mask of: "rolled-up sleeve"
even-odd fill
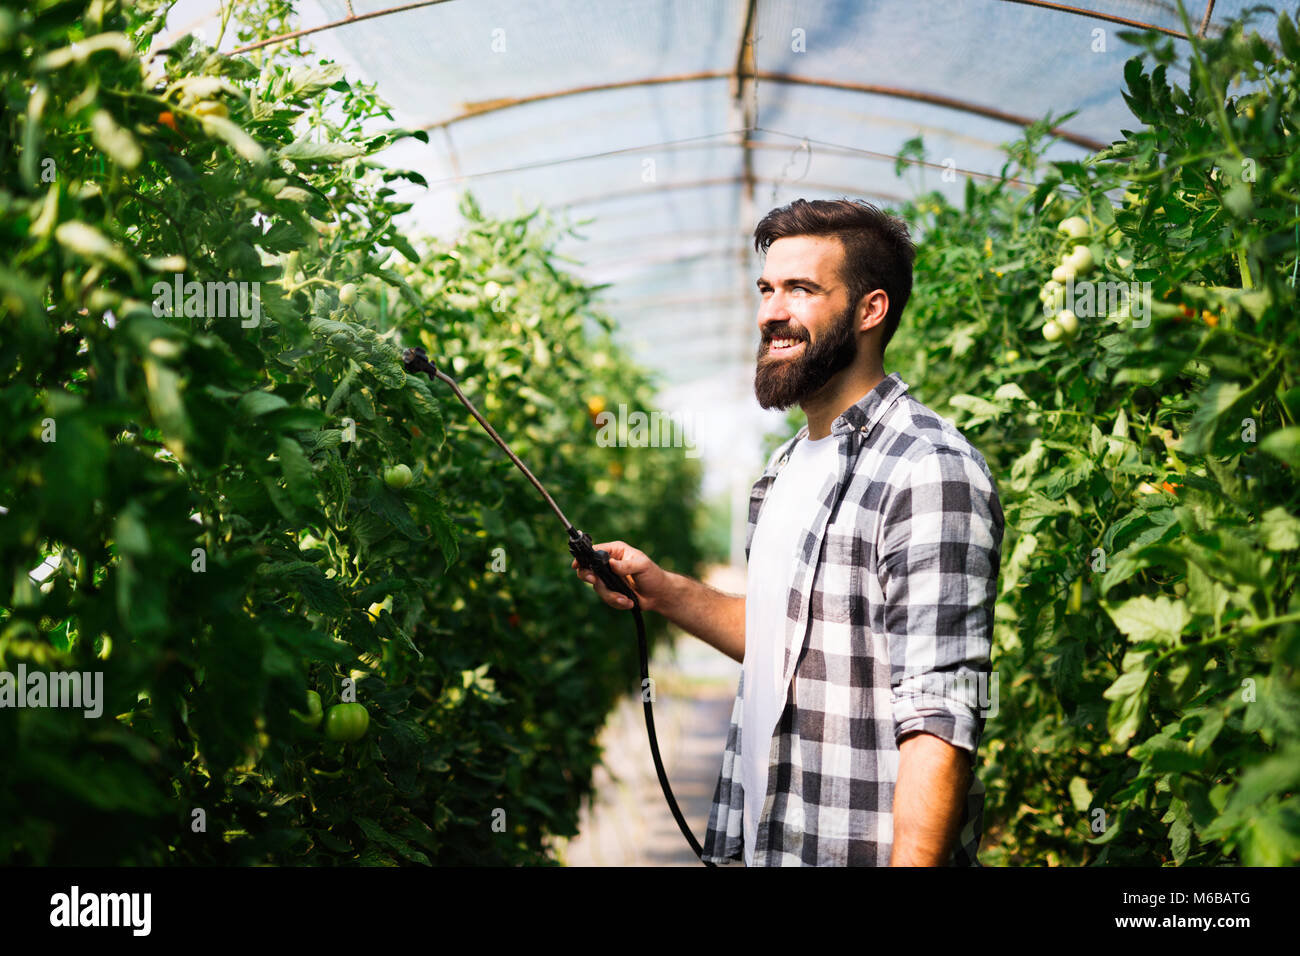
[[[996,707],[997,682],[990,679],[993,621],[1004,519],[995,486],[982,461],[957,449],[929,445],[900,469],[898,482],[886,500],[880,530],[877,569],[885,602],[883,617],[890,657],[892,701],[896,741],[916,732],[928,732],[956,747],[975,753],[987,715]]]

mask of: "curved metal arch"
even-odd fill
[[[409,11],[414,9],[447,3],[452,0],[420,0],[359,15],[350,13],[348,17],[316,26],[288,32],[236,48],[230,51],[231,56],[253,51],[263,47],[363,21]],[[1186,34],[1140,21],[1124,18],[1094,10],[1040,0],[1001,0],[1010,2],[1056,10],[1060,12],[1158,31],[1182,39],[1188,39]],[[1215,0],[1209,0],[1198,33],[1203,36],[1209,27]],[[732,79],[736,74],[729,70],[725,75]]]
[[[1071,5],[1043,0],[1001,0],[1008,2],[1091,18],[1126,26],[1156,31],[1180,39],[1188,39],[1188,35],[1180,31],[1147,23],[1137,20]],[[1196,35],[1203,37],[1208,28],[1216,0],[1209,0]]]
[[[632,146],[579,155],[530,162],[512,166],[455,175],[428,181],[428,188],[455,187],[467,181],[554,167],[583,161],[648,152],[658,153],[708,149],[746,149],[790,152],[791,147],[785,144],[747,138],[739,142],[718,140],[727,132],[684,140]],[[951,170],[960,175],[991,181],[1000,180],[1002,176],[981,171],[947,166],[939,163],[792,135],[760,125],[752,131],[784,136],[793,140],[803,139],[835,156],[887,162],[903,161],[909,165],[943,171]],[[1037,184],[1010,178],[1006,181],[1028,189]],[[997,144],[973,137],[968,137],[993,151]],[[921,126],[922,132],[939,131],[937,127]]]
[[[940,94],[905,88],[808,77],[762,70],[745,71],[743,76],[765,82],[806,86],[898,98],[948,108],[1023,127],[1027,127],[1038,121],[1034,118]],[[425,124],[419,128],[427,131],[441,129],[455,123],[490,113],[525,105],[589,93],[680,83],[724,80],[735,81],[736,74],[730,71],[709,70],[583,85],[565,89],[467,104],[467,109],[455,116]],[[1050,132],[1093,152],[1107,147],[1105,143],[1055,126]]]
[[[359,15],[352,13],[349,5],[350,16],[317,26],[292,31],[239,47],[231,51],[229,55],[233,56],[259,49],[263,47],[363,21],[409,11],[414,9],[447,3],[452,0],[420,0]]]
[[[663,191],[711,187],[720,185],[741,186],[745,180],[741,175],[682,182],[649,184],[649,188],[611,191],[557,203],[557,208],[568,208],[614,200],[650,196]],[[848,187],[838,184],[825,184],[800,180],[797,184],[811,189],[853,196],[871,197],[898,203],[907,201],[905,197],[896,194]],[[780,185],[786,184],[784,180],[779,180],[768,177],[754,177],[753,182]]]

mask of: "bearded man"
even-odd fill
[[[772,455],[751,493],[747,543],[748,575],[745,595],[728,595],[687,576],[668,572],[624,541],[603,543],[615,571],[630,581],[644,609],[655,610],[743,665],[706,836],[704,860],[752,865],[978,865],[984,791],[974,767],[990,703],[990,653],[1004,519],[994,480],[982,456],[950,423],[915,399],[897,373],[884,372],[884,355],[911,293],[914,247],[905,224],[866,202],[845,200],[796,201],[767,213],[755,230],[755,248],[764,253],[755,393],[762,408],[801,408],[807,423]],[[629,608],[630,600],[607,589],[589,572],[577,570],[611,607]]]

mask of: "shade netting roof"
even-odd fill
[[[430,142],[404,139],[381,155],[390,164],[419,171],[431,185],[406,187],[412,230],[450,236],[459,228],[458,197],[469,188],[486,212],[511,215],[539,204],[587,223],[560,247],[592,283],[610,283],[602,307],[620,323],[618,336],[664,382],[663,406],[693,415],[706,461],[752,471],[760,433],[780,416],[759,410],[752,394],[760,263],[752,248],[753,226],[771,208],[798,198],[855,197],[886,204],[935,188],[959,203],[966,176],[996,175],[1006,161],[1002,144],[1020,138],[1024,126],[1048,116],[1062,117],[1046,159],[1077,158],[1108,144],[1136,122],[1121,97],[1123,63],[1136,49],[1118,34],[1145,26],[1182,36],[1185,26],[1175,3],[1144,0],[1066,4],[1005,0],[462,0],[396,4],[386,0],[313,0],[296,5],[303,43],[345,66],[350,77],[375,83],[401,126],[427,128]],[[214,0],[181,0],[170,14],[167,36],[197,28],[216,39]],[[1213,36],[1248,3],[1186,0],[1190,27]],[[895,158],[921,136],[926,160],[896,174]],[[1255,24],[1268,37],[1268,18]],[[226,36],[222,51],[239,48]]]

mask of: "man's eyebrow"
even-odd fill
[[[801,285],[818,292],[825,291],[824,287],[812,279],[804,277],[793,277],[784,281],[789,286]],[[770,281],[765,278],[760,276],[756,281],[756,285],[761,288],[766,285],[771,285]]]

